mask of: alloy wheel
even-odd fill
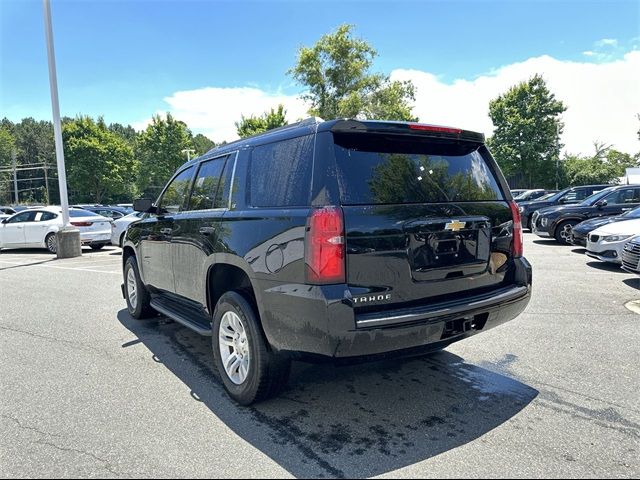
[[[241,385],[247,379],[250,369],[251,361],[250,346],[245,326],[239,316],[235,312],[229,311],[222,316],[220,324],[218,339],[220,353],[225,372],[229,379],[236,385]]]
[[[137,283],[135,273],[132,267],[128,269],[127,276],[127,293],[130,305],[134,311],[137,306]]]

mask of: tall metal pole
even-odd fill
[[[70,226],[68,197],[65,165],[62,139],[57,80],[52,28],[50,2],[49,0],[43,0],[45,29],[47,49],[53,119],[54,134],[58,173],[60,197],[64,227]]]

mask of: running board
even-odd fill
[[[199,317],[203,319],[203,323],[206,321],[210,322],[207,317],[187,307],[177,307],[173,304],[163,299],[153,298],[150,303],[150,305],[153,309],[197,333],[204,336],[212,336],[212,331],[211,327],[207,328],[200,322],[192,320],[190,317]]]

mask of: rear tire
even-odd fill
[[[57,243],[56,234],[54,233],[49,233],[45,238],[45,244],[47,249],[50,253],[55,254],[57,253]]]
[[[214,360],[214,364],[229,396],[241,405],[247,406],[274,396],[281,391],[288,381],[291,365],[290,359],[272,351],[266,341],[255,310],[248,298],[242,292],[230,291],[222,295],[214,309],[212,343]]]
[[[124,274],[125,286],[124,290],[127,304],[127,308],[131,316],[136,319],[143,319],[155,316],[155,312],[150,305],[151,296],[142,282],[139,273],[135,256],[130,256],[127,260],[124,267]]]
[[[579,222],[573,221],[564,221],[559,224],[556,228],[554,236],[557,242],[563,245],[570,245],[570,239],[572,232],[572,228]]]

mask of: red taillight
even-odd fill
[[[512,252],[514,257],[523,257],[523,233],[519,208],[516,202],[512,200],[509,204],[511,209],[513,221],[513,241]]]
[[[90,222],[71,222],[71,225],[78,227],[88,227],[92,226],[92,223]]]
[[[460,129],[430,125],[420,124],[409,124],[409,128],[415,130],[428,131],[442,133],[459,134],[463,131]]]
[[[305,259],[307,267],[307,280],[311,283],[320,284],[345,283],[345,246],[344,227],[342,211],[339,207],[326,207],[319,209],[315,209],[309,218],[306,246]]]

